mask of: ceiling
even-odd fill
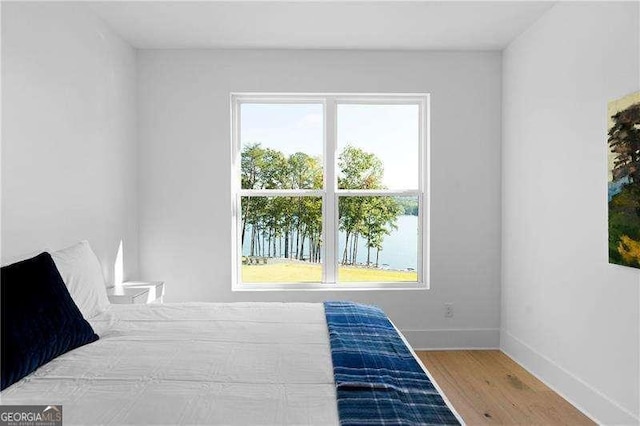
[[[505,47],[551,7],[555,3],[548,1],[355,1],[340,1],[148,1],[92,2],[85,3],[135,48],[257,48],[302,49],[389,49],[412,50],[499,50]]]

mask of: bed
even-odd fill
[[[100,340],[62,355],[2,392],[2,404],[63,404],[64,424],[339,424],[329,341],[323,305],[302,303],[191,303],[187,304],[114,305],[90,321]]]
[[[100,340],[58,357],[2,393],[2,404],[63,404],[66,424],[283,424],[333,424],[338,423],[328,338],[321,304],[243,304],[112,305],[106,312],[90,320]]]
[[[338,323],[347,333],[337,334],[327,312],[333,308],[327,303],[200,303],[132,305],[108,305],[90,314],[86,302],[79,304],[84,316],[73,306],[81,322],[88,323],[97,335],[80,346],[52,359],[0,392],[0,402],[4,405],[63,405],[64,424],[246,424],[380,424],[385,418],[376,400],[374,409],[352,404],[350,396],[382,389],[374,381],[383,376],[383,388],[391,387],[404,398],[400,381],[371,369],[347,384],[347,394],[338,379],[339,346],[358,354],[368,350],[377,355],[379,343],[368,348],[356,348],[344,337],[352,333],[356,338],[370,332],[363,342],[376,340],[380,330],[379,324],[363,324],[360,330]],[[449,417],[442,417],[436,424],[457,424],[463,422],[402,336],[379,309],[396,341],[387,347],[393,357],[400,352],[421,370],[417,373]],[[64,264],[57,262],[59,268],[76,303],[82,298],[72,286]],[[351,319],[361,305],[336,304],[351,309],[343,318]],[[356,417],[347,418],[344,402],[355,409]],[[9,311],[4,292],[8,285],[3,274],[3,310]],[[406,407],[415,405],[413,399],[405,399]],[[367,318],[374,308],[363,308]],[[52,262],[45,252],[41,260]],[[419,386],[418,393],[425,393],[425,386]]]

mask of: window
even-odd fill
[[[428,94],[232,94],[232,172],[233,290],[290,289],[379,289],[427,288],[428,272],[428,103]]]

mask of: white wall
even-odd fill
[[[638,3],[559,3],[504,51],[503,154],[503,230],[502,349],[598,420],[607,424],[626,424],[639,422],[639,326],[640,271],[608,264],[607,207],[607,120],[607,102],[640,89],[640,33]]]
[[[315,301],[344,298],[381,305],[417,347],[497,346],[499,337],[500,265],[500,175],[501,53],[422,53],[334,51],[143,50],[138,52],[140,173],[140,266],[143,278],[167,281],[167,301]],[[229,93],[245,91],[296,92],[430,92],[432,96],[432,290],[426,291],[326,292],[231,292],[230,134]],[[445,320],[443,303],[454,302],[455,318]]]
[[[26,254],[45,249],[58,249],[84,239],[89,240],[102,262],[107,281],[112,281],[114,261],[120,240],[123,239],[126,274],[135,275],[137,269],[136,108],[136,63],[134,50],[85,9],[75,5],[56,3],[12,3],[2,2],[2,223],[2,263],[6,264]]]

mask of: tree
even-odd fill
[[[341,264],[357,264],[358,242],[360,236],[366,238],[367,256],[367,266],[371,266],[371,248],[377,248],[376,258],[378,259],[384,238],[393,229],[397,229],[396,223],[397,217],[403,210],[394,198],[388,197],[367,197],[356,196],[352,197],[339,197],[339,227],[345,234],[345,243]],[[385,189],[383,183],[384,168],[381,160],[374,154],[368,153],[357,147],[347,145],[338,158],[339,173],[338,184],[340,189]]]
[[[374,155],[351,145],[347,145],[340,154],[338,158],[338,188],[343,189],[382,189],[383,168],[381,160]],[[363,197],[339,197],[339,227],[345,234],[345,244],[341,264],[355,264],[357,260],[358,239],[366,212]]]
[[[288,165],[288,188],[293,189],[322,189],[322,167],[319,159],[301,152],[297,152],[289,156],[287,161]],[[306,208],[311,206],[306,197],[298,197],[295,201],[296,209],[296,213],[293,217],[291,232],[292,237],[295,236],[295,240],[291,239],[292,248],[290,256],[301,260],[304,256],[304,242],[308,235],[310,228],[314,219],[306,212]],[[320,221],[321,219],[321,210],[320,213]]]
[[[347,145],[338,158],[338,165],[340,172],[338,178],[338,187],[341,189],[384,189],[382,182],[384,170],[381,160],[374,154],[366,152],[359,148]]]
[[[341,231],[345,232],[345,244],[341,262],[343,264],[351,264],[355,263],[357,244],[353,244],[357,239],[357,234],[362,222],[364,213],[363,208],[363,198],[359,197],[340,197],[339,202],[339,226]],[[351,248],[349,244],[351,241]]]
[[[385,235],[389,235],[391,231],[397,229],[397,216],[402,213],[402,208],[394,198],[386,197],[368,197],[365,201],[365,210],[367,213],[364,218],[362,229],[363,238],[366,238],[367,254],[367,266],[371,266],[371,249],[376,248],[376,259],[375,266],[378,266],[379,253],[382,249],[382,245]]]
[[[640,185],[640,103],[631,106],[617,113],[611,117],[614,123],[608,133],[609,137],[608,140],[611,152],[616,153],[612,171],[614,181],[624,178],[628,178],[631,184]]]
[[[264,156],[265,152],[259,143],[254,143],[246,145],[241,154],[241,185],[242,189],[260,189],[261,174],[264,161]],[[247,226],[250,222],[250,216],[253,212],[251,198],[247,197],[242,199],[241,205],[242,223],[242,229],[241,240],[244,244],[246,230]],[[253,235],[252,238],[252,247],[251,252],[253,252]]]
[[[286,187],[286,185],[289,173],[287,158],[280,152],[269,148],[265,149],[261,159],[260,181],[262,189],[281,189]]]
[[[320,159],[313,157],[301,152],[297,152],[289,156],[287,160],[288,169],[287,186],[288,189],[322,189],[322,168]]]
[[[297,196],[293,197],[252,197],[244,196],[241,201],[242,227],[242,241],[244,245],[246,229],[250,229],[249,256],[281,256],[314,262],[321,262],[322,230],[322,201],[320,197]],[[321,159],[299,152],[286,156],[281,152],[254,143],[246,145],[241,154],[241,180],[243,189],[321,189],[323,185],[323,172]],[[405,211],[395,198],[389,197],[339,197],[339,228],[346,233],[345,249],[342,258],[342,264],[356,264],[358,254],[358,241],[362,238],[366,240],[367,254],[367,265],[372,265],[371,249],[376,249],[376,267],[385,235],[396,229],[397,216]],[[341,189],[383,189],[383,162],[373,154],[352,146],[346,146],[338,159],[339,172],[338,183]]]
[[[253,143],[248,145],[242,150],[241,157],[241,185],[242,189],[259,189],[259,182],[264,156],[264,150],[259,143]]]

